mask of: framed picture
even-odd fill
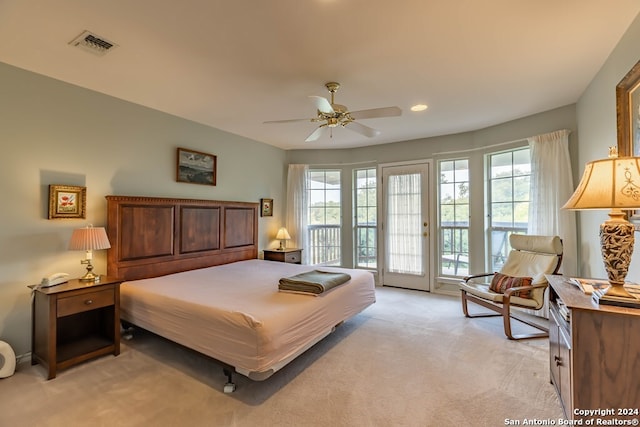
[[[264,198],[260,200],[260,205],[261,209],[260,212],[261,216],[273,216],[273,199],[268,198]]]
[[[86,187],[61,185],[49,185],[49,219],[66,218],[77,218],[82,219],[86,218]]]
[[[215,155],[187,149],[183,148],[177,148],[177,181],[182,182],[216,186],[217,159]]]
[[[617,139],[618,156],[640,156],[640,61],[638,61],[616,86]],[[628,220],[636,224],[640,224],[640,210],[627,210]]]
[[[617,139],[618,151],[620,156],[640,156],[640,60],[623,78],[616,87],[617,132]]]

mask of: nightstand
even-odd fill
[[[120,300],[119,287],[122,280],[100,275],[100,282],[83,282],[77,279],[72,279],[65,283],[51,287],[39,288],[35,285],[28,286],[35,291],[32,303],[32,366],[40,362],[48,371],[47,379],[52,379],[56,377],[57,370],[66,368],[96,357],[108,354],[118,355],[120,351],[120,331],[119,318]]]
[[[301,255],[302,249],[292,248],[287,248],[282,250],[274,249],[264,249],[264,259],[271,261],[276,261],[288,263],[301,264]]]

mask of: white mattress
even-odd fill
[[[236,371],[256,380],[263,380],[332,331],[337,324],[353,316],[375,302],[374,276],[368,271],[323,267],[322,270],[348,273],[352,277],[350,281],[319,296],[300,295],[278,291],[278,279],[318,268],[313,266],[282,263],[255,259],[148,279],[124,282],[121,286],[121,315],[122,319],[235,367]]]

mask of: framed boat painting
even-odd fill
[[[178,182],[182,182],[216,186],[217,158],[215,155],[188,149],[182,148],[177,148],[177,163],[176,178]]]

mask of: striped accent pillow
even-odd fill
[[[493,277],[489,289],[494,292],[503,294],[508,289],[515,287],[532,286],[532,277],[515,277],[496,272]],[[513,293],[512,296],[517,296],[521,298],[532,298],[531,290],[524,290]]]

